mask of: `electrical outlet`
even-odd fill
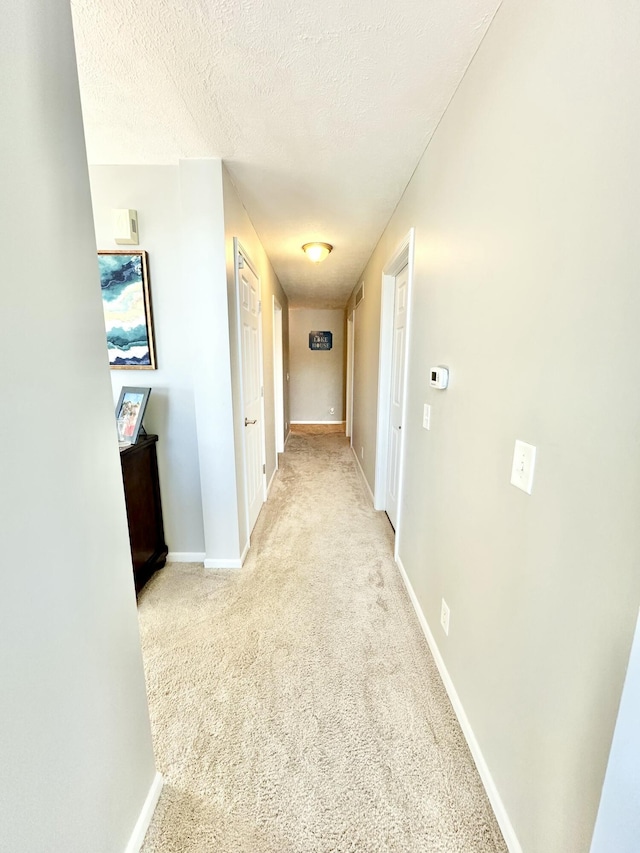
[[[441,614],[440,619],[441,625],[444,631],[447,636],[449,635],[450,611],[449,607],[443,597],[442,599],[441,610]]]
[[[330,407],[329,410],[329,414],[331,414],[331,415],[335,414],[335,409],[334,407]]]
[[[426,430],[430,430],[430,420],[431,408],[429,404],[424,404],[423,413],[423,428]]]

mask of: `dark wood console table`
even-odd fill
[[[120,455],[128,520],[131,550],[136,593],[138,593],[156,570],[162,568],[165,564],[168,550],[165,542],[157,462],[156,447],[158,436],[154,435],[139,436],[137,443],[120,449]]]

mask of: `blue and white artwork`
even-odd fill
[[[110,366],[114,368],[126,368],[155,369],[155,361],[148,281],[146,252],[118,252],[98,252],[102,298],[107,336],[107,342]]]

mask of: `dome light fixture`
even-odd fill
[[[333,246],[324,242],[311,242],[303,245],[302,249],[313,263],[319,263],[327,258],[329,254],[332,250]]]

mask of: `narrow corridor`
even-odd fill
[[[243,570],[213,571],[191,564],[172,564],[157,574],[140,596],[139,611],[156,760],[166,784],[143,848],[143,853],[425,853],[503,853],[507,850],[392,557],[393,534],[384,514],[374,511],[361,483],[345,434],[312,426],[291,435],[271,492],[254,529],[250,554]]]

